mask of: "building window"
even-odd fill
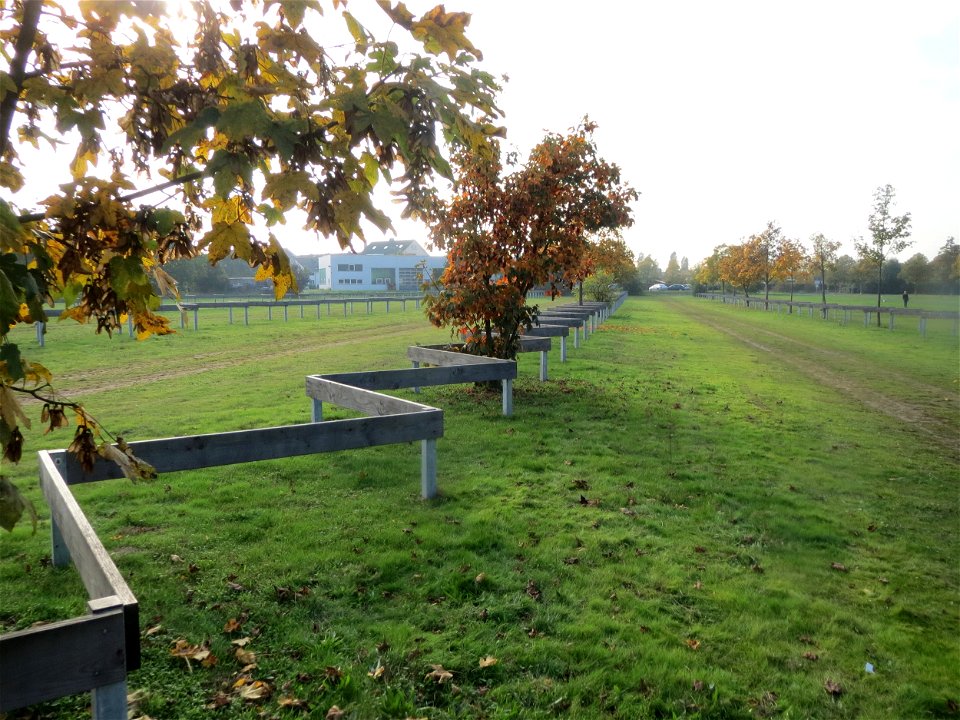
[[[363,268],[362,264],[338,264],[337,269],[341,272],[361,272]]]

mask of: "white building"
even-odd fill
[[[418,292],[423,282],[431,277],[438,278],[448,262],[445,256],[430,256],[418,242],[412,240],[400,241],[370,242],[361,253],[342,253],[321,255],[318,259],[318,268],[312,276],[315,286],[322,290],[345,291],[383,291]]]

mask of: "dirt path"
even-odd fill
[[[945,398],[945,390],[901,373],[884,371],[884,380],[892,385],[904,388],[911,399],[895,395],[874,384],[868,385],[851,374],[849,369],[862,362],[862,358],[839,350],[818,346],[739,320],[734,312],[718,314],[698,308],[696,303],[675,303],[676,308],[689,317],[762,353],[770,355],[778,363],[855,402],[906,424],[925,440],[934,443],[948,451],[955,458],[960,458],[960,400],[954,392],[952,398]]]

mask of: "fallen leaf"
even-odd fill
[[[477,575],[476,576],[474,580],[476,584],[481,584],[485,582],[488,576],[484,573],[482,572]]]
[[[701,643],[698,639],[688,638],[685,642],[688,647],[694,651],[698,650],[701,645]]]
[[[443,668],[442,664],[431,664],[432,670],[425,675],[425,679],[431,679],[435,681],[439,684],[443,684],[452,678],[453,673]]]
[[[490,667],[498,663],[498,659],[492,656],[486,656],[479,661],[479,667],[482,668]]]
[[[834,697],[838,697],[844,693],[843,688],[837,683],[829,679],[825,681],[824,687],[827,693]]]
[[[378,659],[377,665],[370,671],[367,672],[368,676],[374,679],[378,679],[383,676],[385,670],[384,666],[380,664]]]
[[[163,625],[158,624],[151,627],[146,630],[145,635],[149,637],[159,632],[163,629]]]
[[[251,637],[245,637],[231,640],[231,644],[237,647],[243,647],[251,642]]]
[[[526,591],[527,594],[536,601],[539,601],[541,598],[541,592],[538,587],[534,580],[530,580],[527,584]]]
[[[242,623],[235,618],[231,618],[224,624],[223,631],[226,633],[231,633],[239,631],[242,627]]]
[[[810,661],[815,662],[819,660],[819,656],[811,651],[807,651],[803,653],[802,657]]]
[[[635,516],[637,515],[636,511],[635,511],[628,507],[622,507],[621,509],[620,507],[620,512],[628,516]]]
[[[235,651],[235,657],[242,665],[249,665],[256,662],[256,655],[254,651],[246,650],[241,647],[237,647]]]
[[[831,568],[836,571],[841,572],[848,572],[846,566],[839,562],[835,562],[831,564]]]
[[[584,495],[580,494],[579,504],[586,506],[597,506],[600,504],[600,500],[596,499],[587,499]]]
[[[692,686],[694,691],[698,692],[702,691],[705,686],[704,682],[701,680],[695,680]]]
[[[217,710],[230,705],[232,701],[231,697],[227,694],[223,692],[217,692],[215,696],[211,700],[205,707],[206,709],[213,710]]]
[[[345,713],[344,711],[340,709],[336,704],[330,707],[325,716],[325,720],[340,720],[344,717]]]
[[[278,706],[280,707],[306,711],[310,708],[309,707],[306,701],[293,697],[285,696],[278,699]]]
[[[237,691],[237,695],[243,700],[249,702],[258,702],[267,698],[272,694],[272,687],[266,682],[257,680],[243,685]]]

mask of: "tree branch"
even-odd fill
[[[120,197],[119,201],[124,202],[132,200],[173,187],[204,178],[209,173],[205,170],[187,174],[152,187],[137,191]],[[39,212],[37,213],[31,213],[21,214],[17,219],[22,223],[35,222],[41,220],[45,217],[45,213]]]
[[[7,150],[11,125],[25,77],[26,64],[34,43],[42,7],[41,0],[23,0],[23,15],[15,47],[15,53],[10,65],[9,76],[16,87],[16,91],[6,93],[0,103],[0,156]]]

